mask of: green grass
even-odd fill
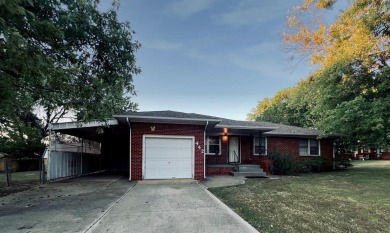
[[[354,167],[344,171],[309,174],[295,177],[291,176],[281,177],[277,179],[249,179],[244,185],[211,189],[209,190],[261,232],[390,232],[390,161],[379,161],[360,161],[354,162]]]
[[[11,185],[21,184],[28,183],[40,182],[40,171],[27,171],[25,172],[14,172],[10,173],[10,179]],[[7,185],[7,181],[6,174],[4,173],[0,173],[0,187],[5,186]]]

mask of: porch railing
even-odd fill
[[[239,172],[239,158],[236,152],[237,151],[233,151],[235,159],[235,160],[234,164],[237,172]]]

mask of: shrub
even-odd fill
[[[317,172],[321,171],[323,166],[324,160],[324,159],[320,157],[315,157],[317,158],[309,158],[303,161],[302,162],[301,160],[303,169],[299,171],[301,172]]]
[[[349,146],[347,142],[343,140],[339,140],[335,142],[335,157],[336,167],[339,168],[341,167],[346,168],[353,166],[351,162],[351,158],[353,157],[353,153],[349,148]]]
[[[269,159],[272,161],[270,170],[272,174],[277,175],[285,175],[293,173],[297,171],[298,164],[296,158],[293,157],[291,153],[276,150],[269,152]]]

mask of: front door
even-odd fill
[[[229,162],[232,163],[236,163],[240,161],[239,138],[240,137],[229,137]]]

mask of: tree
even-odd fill
[[[252,110],[252,113],[248,114],[248,119],[250,120],[254,119],[258,121],[266,121],[276,123],[286,124],[301,127],[314,127],[317,117],[312,110],[316,104],[315,99],[316,91],[313,91],[313,78],[309,78],[299,82],[296,86],[279,91],[272,99],[265,98],[262,102],[261,100],[255,110]]]
[[[322,119],[318,123],[318,127],[328,134],[338,132],[349,136],[350,143],[354,145],[380,147],[390,144],[390,79],[390,67],[383,68],[380,72],[371,73],[368,68],[359,63],[349,64],[340,63],[318,76],[317,81],[318,89],[322,90],[322,95],[317,99],[318,105],[318,111],[322,113]]]
[[[115,6],[106,12],[99,12],[98,7],[99,1],[95,0],[76,1],[70,0],[59,1],[51,0],[6,0],[0,2],[0,83],[0,125],[1,137],[12,142],[10,135],[20,131],[19,138],[26,137],[25,128],[34,127],[39,129],[41,138],[46,136],[48,124],[55,122],[68,114],[72,115],[78,120],[87,121],[91,119],[102,119],[118,112],[136,110],[136,104],[131,101],[131,96],[135,94],[132,82],[134,75],[141,71],[135,64],[135,53],[140,46],[138,42],[133,40],[133,32],[128,22],[118,22]],[[39,119],[32,124],[31,118],[24,118],[25,115],[33,114],[35,109],[40,109]]]
[[[350,142],[354,144],[378,146],[382,146],[390,143],[388,114],[390,93],[389,88],[390,34],[390,2],[386,0],[352,0],[347,9],[340,13],[335,22],[328,25],[319,19],[318,14],[311,21],[307,21],[308,12],[319,11],[329,9],[335,4],[336,0],[304,0],[304,4],[296,8],[294,12],[288,19],[290,30],[284,34],[285,43],[296,52],[305,55],[309,55],[312,63],[320,66],[313,76],[315,81],[314,88],[319,94],[315,97],[316,105],[311,111],[321,115],[315,125],[327,133],[338,132],[349,136]]]
[[[251,110],[251,112],[247,115],[247,119],[250,120],[254,120],[261,115],[268,109],[276,104],[280,104],[284,102],[295,92],[295,88],[287,88],[277,92],[275,96],[271,98],[265,98],[261,101],[259,101],[257,106]]]
[[[295,53],[310,59],[311,63],[317,65],[318,69],[311,75],[294,87],[296,91],[286,99],[284,112],[287,112],[282,122],[295,122],[299,117],[301,126],[320,128],[325,134],[340,133],[348,137],[349,145],[370,146],[385,146],[390,144],[390,123],[389,119],[390,99],[389,63],[390,59],[390,2],[385,0],[352,0],[347,8],[339,14],[335,21],[328,24],[321,20],[322,12],[332,8],[336,2],[335,0],[303,0],[303,4],[294,9],[288,19],[289,28],[284,34],[284,41],[289,49]],[[263,112],[262,116],[273,116],[272,109],[279,108],[278,104],[269,105],[270,112]]]
[[[298,54],[310,56],[311,62],[320,66],[320,70],[329,68],[338,63],[346,61],[361,61],[364,65],[373,69],[379,69],[388,65],[390,40],[389,36],[390,32],[390,2],[386,0],[352,0],[348,8],[339,14],[335,22],[328,25],[321,19],[322,11],[329,9],[335,4],[336,0],[303,0],[304,4],[295,8],[292,12],[288,19],[289,30],[284,33],[284,41],[288,47]],[[309,15],[314,15],[309,19],[307,19]]]

